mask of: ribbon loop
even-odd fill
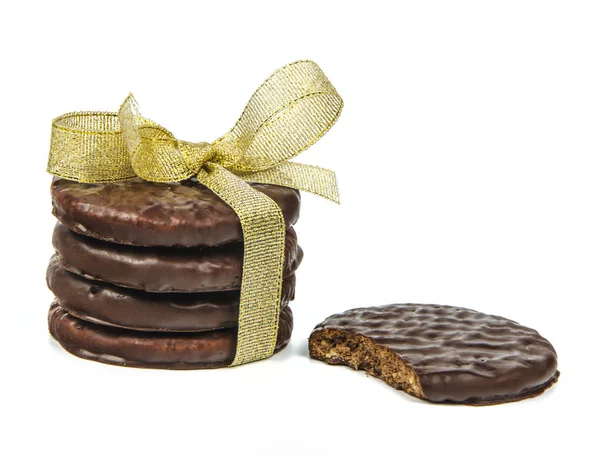
[[[78,112],[65,114],[53,120],[52,126],[51,145],[47,169],[51,174],[61,177],[82,182],[107,182],[124,180],[135,177],[135,173],[131,165],[128,152],[120,132],[119,119],[115,113],[101,112]]]
[[[137,176],[152,182],[177,182],[194,176],[231,206],[240,219],[244,236],[244,255],[237,348],[233,366],[272,356],[276,342],[283,268],[285,225],[281,211],[275,202],[245,182],[257,182],[286,186],[310,192],[337,202],[339,197],[335,175],[332,171],[287,161],[310,146],[326,133],[339,117],[343,104],[341,97],[318,66],[312,61],[299,61],[279,69],[261,85],[251,98],[235,126],[226,134],[212,143],[181,141],[160,125],[142,116],[132,95],[128,96],[117,113],[85,112],[66,114],[53,121],[48,171],[54,175],[82,182],[106,182],[126,180]]]
[[[271,75],[257,90],[251,98],[235,126],[225,135],[215,142],[233,143],[244,152],[241,160],[231,167],[233,171],[242,172],[260,171],[272,167],[297,155],[309,147],[327,132],[336,121],[341,112],[343,101],[318,65],[311,61],[299,61],[281,68]]]

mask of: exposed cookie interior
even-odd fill
[[[330,364],[340,364],[349,366],[357,370],[364,370],[369,374],[382,380],[393,387],[404,391],[420,398],[425,398],[418,377],[412,368],[405,363],[400,357],[387,347],[375,343],[370,338],[360,335],[329,328],[317,331],[312,334],[309,341],[309,350],[311,357],[324,361]]]

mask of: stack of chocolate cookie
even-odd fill
[[[175,369],[214,368],[229,365],[235,356],[238,314],[243,261],[243,237],[239,219],[232,209],[207,188],[193,180],[180,183],[164,184],[135,180],[117,183],[87,184],[55,178],[51,186],[53,212],[59,221],[53,233],[53,244],[56,251],[48,266],[47,283],[56,298],[49,311],[49,328],[51,333],[66,350],[80,357],[117,365]],[[253,187],[272,198],[281,209],[287,225],[281,309],[276,351],[283,349],[290,340],[292,328],[292,313],[288,306],[295,294],[295,272],[303,257],[293,226],[299,217],[300,195],[296,190],[278,186],[257,184]]]

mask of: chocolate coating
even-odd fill
[[[72,231],[111,242],[135,245],[173,247],[218,246],[229,243],[244,241],[238,217],[230,207],[204,186],[191,180],[180,183],[154,183],[136,179],[124,182],[89,184],[54,178],[51,185],[51,192],[54,215]],[[280,186],[261,184],[251,184],[254,188],[272,198],[281,209],[288,228],[298,221],[300,206],[300,193],[296,190]]]
[[[125,288],[102,282],[89,280],[66,270],[57,258],[53,256],[47,270],[47,285],[56,297],[61,307],[77,318],[100,324],[136,330],[152,331],[191,332],[204,331],[237,326],[239,311],[239,291],[228,291],[208,293],[187,293],[183,294],[171,293],[152,293]],[[295,288],[295,275],[292,274],[282,282],[282,307],[286,306],[294,298]]]
[[[216,248],[199,249],[195,248],[138,247],[107,242],[74,233],[58,222],[53,233],[53,245],[62,263],[68,270],[91,279],[109,282],[124,287],[162,293],[173,292],[181,293],[192,292],[208,292],[240,289],[243,264],[243,244],[235,243]],[[291,227],[286,233],[284,276],[289,276],[298,268],[303,257],[303,252],[297,244],[297,236]]]
[[[48,318],[50,334],[69,352],[81,358],[122,366],[168,369],[201,369],[222,367],[230,364],[234,359],[237,340],[237,329],[233,328],[194,333],[167,333],[134,331],[95,324],[78,319],[72,316],[54,302],[50,307]],[[275,352],[282,350],[289,342],[293,326],[292,311],[287,307],[281,310],[279,328]]]
[[[311,339],[327,328],[366,337],[378,345],[387,347],[417,374],[425,399],[436,402],[487,404],[517,400],[538,394],[558,379],[557,355],[552,345],[536,331],[504,318],[485,314],[468,309],[448,306],[413,304],[394,304],[390,305],[354,309],[331,316],[315,327]]]

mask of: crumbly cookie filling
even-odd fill
[[[412,368],[405,363],[401,358],[387,347],[375,344],[370,338],[334,329],[327,328],[313,333],[309,341],[309,351],[311,357],[324,361],[330,364],[340,364],[349,366],[357,370],[364,370],[370,375],[381,379],[389,385],[423,399],[424,395],[418,377]]]

